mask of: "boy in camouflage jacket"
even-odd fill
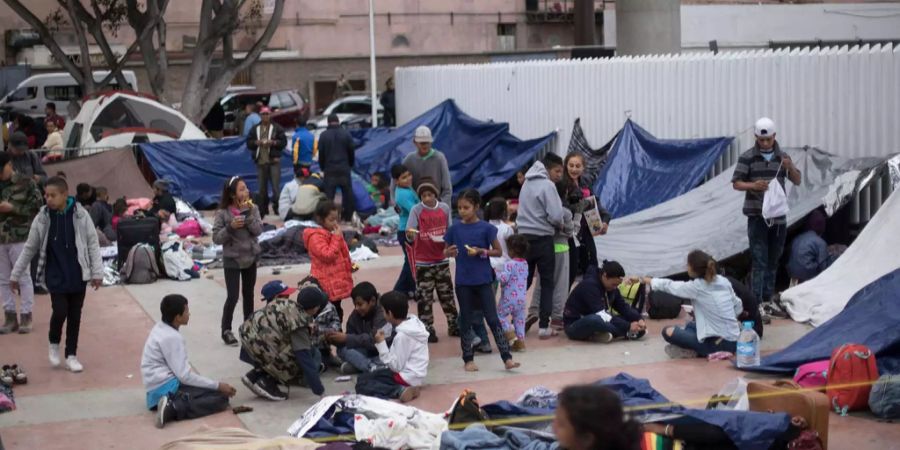
[[[30,273],[26,271],[18,281],[21,291],[21,315],[17,316],[15,295],[10,288],[10,278],[13,267],[24,248],[33,219],[42,206],[42,198],[37,186],[33,179],[13,173],[13,166],[9,153],[3,151],[0,155],[0,295],[3,301],[5,322],[0,331],[0,335],[14,332],[27,333],[32,330],[32,311],[34,291]]]

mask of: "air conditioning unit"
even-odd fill
[[[20,49],[40,45],[42,41],[39,34],[35,31],[30,29],[22,29],[20,30],[6,30],[5,37],[6,46],[15,49]]]

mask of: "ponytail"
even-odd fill
[[[697,277],[701,277],[709,283],[714,281],[718,271],[716,261],[711,256],[700,250],[693,250],[687,256],[688,265]]]

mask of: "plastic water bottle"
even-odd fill
[[[737,367],[741,368],[748,367],[754,367],[759,366],[760,360],[759,337],[753,328],[754,322],[750,321],[744,321],[743,328],[739,336],[737,344],[737,353],[736,357],[737,363]]]

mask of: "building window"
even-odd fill
[[[516,48],[516,23],[497,23],[497,30],[498,42],[497,49],[500,51],[514,51]]]

